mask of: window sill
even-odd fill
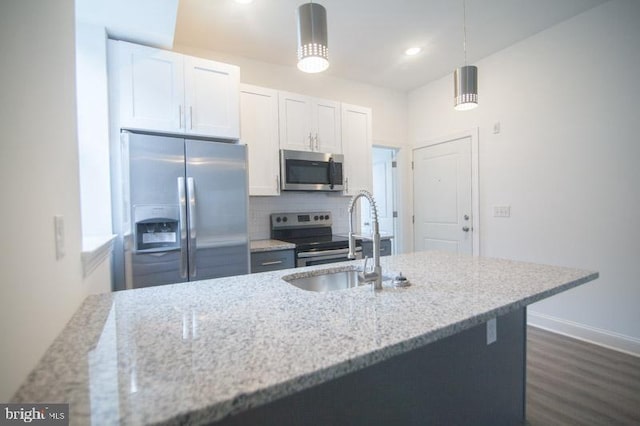
[[[113,250],[113,242],[116,236],[117,235],[107,235],[103,236],[87,236],[83,237],[81,259],[82,257],[83,276],[86,277],[90,275],[95,269],[109,257]]]

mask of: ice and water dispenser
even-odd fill
[[[180,249],[180,236],[179,207],[176,205],[140,205],[134,207],[134,228],[135,252],[159,252]]]

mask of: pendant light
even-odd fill
[[[326,14],[326,9],[320,4],[310,2],[299,6],[297,10],[298,44],[297,52],[298,58],[298,67],[301,71],[309,73],[319,73],[329,68],[328,53],[327,21]]]
[[[463,23],[464,39],[463,43],[464,55],[464,66],[455,69],[454,74],[454,106],[456,110],[461,111],[469,110],[478,107],[478,91],[477,66],[467,65],[466,42],[466,2],[463,0]]]

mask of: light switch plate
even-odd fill
[[[508,205],[504,206],[494,206],[493,209],[493,216],[496,217],[502,217],[506,218],[510,217],[510,207],[511,206]]]
[[[497,322],[496,318],[495,318],[488,320],[486,324],[487,330],[487,345],[489,345],[497,341]]]
[[[64,224],[64,218],[60,215],[56,215],[54,218],[54,236],[55,240],[56,260],[62,259],[65,255],[65,251]]]

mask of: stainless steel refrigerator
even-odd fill
[[[248,194],[245,145],[127,132],[122,133],[123,173],[123,237],[124,273],[119,275],[126,283],[116,283],[116,288],[136,288],[249,273],[249,246],[247,228]]]

